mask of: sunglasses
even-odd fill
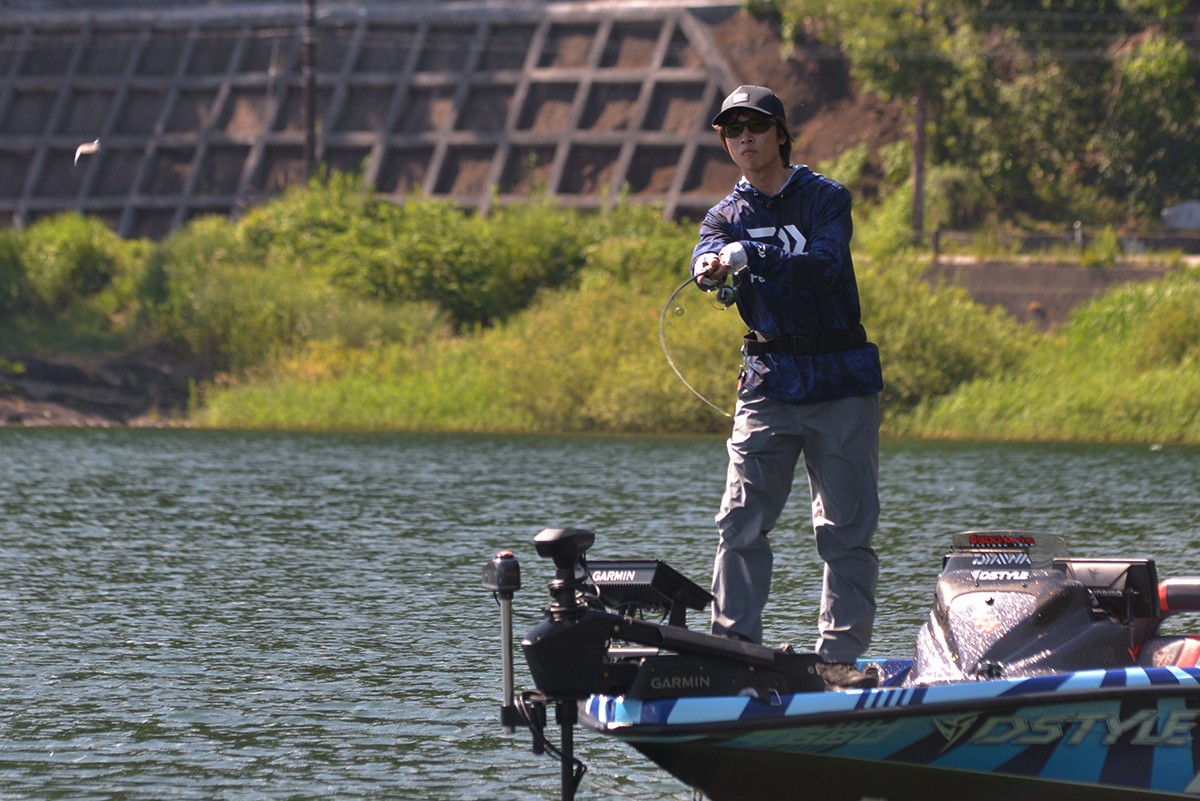
[[[734,122],[723,125],[720,129],[723,136],[728,139],[732,139],[740,136],[744,128],[749,130],[752,134],[761,134],[767,131],[772,126],[777,124],[777,121],[769,118],[757,118],[743,122]]]

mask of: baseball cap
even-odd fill
[[[720,126],[730,113],[740,109],[745,109],[758,112],[771,117],[777,117],[786,121],[786,116],[783,103],[771,90],[765,87],[750,85],[744,85],[739,87],[726,97],[722,104],[720,112],[714,117],[711,124],[715,126]]]

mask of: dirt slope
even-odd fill
[[[784,60],[780,55],[782,42],[778,24],[742,12],[711,28],[714,40],[739,78],[745,83],[770,87],[786,104],[789,124],[797,140],[793,161],[813,166],[865,141],[874,153],[881,145],[908,137],[911,124],[899,104],[883,102],[872,96],[861,93],[850,78],[847,62],[828,48],[802,42],[799,48],[800,53],[817,53],[820,57],[800,56]],[[871,192],[874,186],[864,186],[863,192]]]

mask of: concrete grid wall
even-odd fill
[[[321,6],[317,31],[318,158],[335,169],[358,172],[382,194],[400,200],[417,189],[477,210],[523,198],[541,187],[567,204],[590,208],[612,205],[625,187],[634,201],[664,203],[667,218],[696,217],[726,193],[738,175],[706,123],[737,79],[711,40],[706,24],[736,13],[736,6],[615,2],[536,5],[449,3],[439,5]],[[7,14],[0,22],[0,224],[26,225],[43,216],[71,208],[104,219],[123,236],[160,237],[199,214],[235,214],[304,179],[300,3],[287,6],[232,6],[220,9]],[[78,145],[99,139],[98,151],[75,160]]]

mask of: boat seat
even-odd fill
[[[1172,637],[1156,637],[1148,639],[1142,646],[1138,654],[1138,664],[1143,667],[1197,667],[1197,663],[1200,659],[1200,637],[1174,636]]]

